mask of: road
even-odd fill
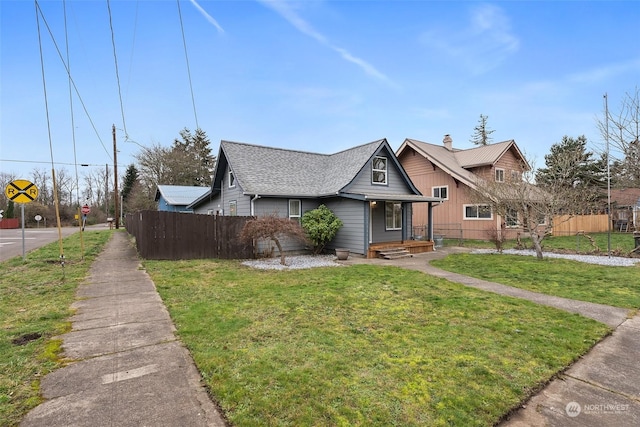
[[[16,229],[0,229],[0,262],[4,261],[17,256],[22,256],[23,252],[22,237],[22,228]],[[49,227],[47,228],[26,228],[24,234],[24,241],[25,251],[28,258],[28,252],[58,240],[58,228]],[[79,227],[62,227],[61,230],[63,238],[79,231]],[[109,228],[105,225],[92,226],[91,229],[104,229]]]

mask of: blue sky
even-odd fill
[[[564,136],[586,135],[594,147],[603,143],[595,122],[604,109],[603,95],[607,92],[610,110],[617,108],[625,93],[640,85],[640,1],[380,1],[284,0],[234,1],[180,0],[180,6],[191,75],[198,125],[208,133],[215,155],[222,139],[329,154],[385,137],[396,150],[406,137],[440,144],[444,134],[451,134],[456,148],[467,148],[480,114],[487,115],[494,142],[513,139],[537,166],[541,166],[550,146]],[[40,0],[40,34],[47,99],[45,103],[35,1],[0,1],[1,61],[0,170],[28,179],[33,168],[50,169],[51,151],[58,166],[74,172],[74,138],[77,162],[95,165],[112,164],[112,123],[117,127],[118,163],[123,167],[133,162],[140,145],[170,145],[182,128],[196,129],[177,1],[48,1]],[[67,73],[53,41],[66,61],[64,6],[66,15],[70,73],[79,94],[70,94]],[[108,9],[110,8],[120,84],[119,95]],[[49,109],[49,135],[45,105]]]

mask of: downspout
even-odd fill
[[[250,214],[251,216],[255,216],[255,209],[254,202],[261,197],[257,194],[256,193],[252,199],[251,197],[250,206]]]

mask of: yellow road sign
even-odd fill
[[[10,182],[5,189],[5,194],[9,200],[13,201],[17,203],[29,203],[33,201],[37,198],[38,194],[38,189],[34,184],[29,181],[21,179]]]

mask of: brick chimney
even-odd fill
[[[444,147],[450,151],[454,150],[453,149],[452,144],[453,142],[451,136],[448,134],[447,133],[444,137],[443,141]]]

